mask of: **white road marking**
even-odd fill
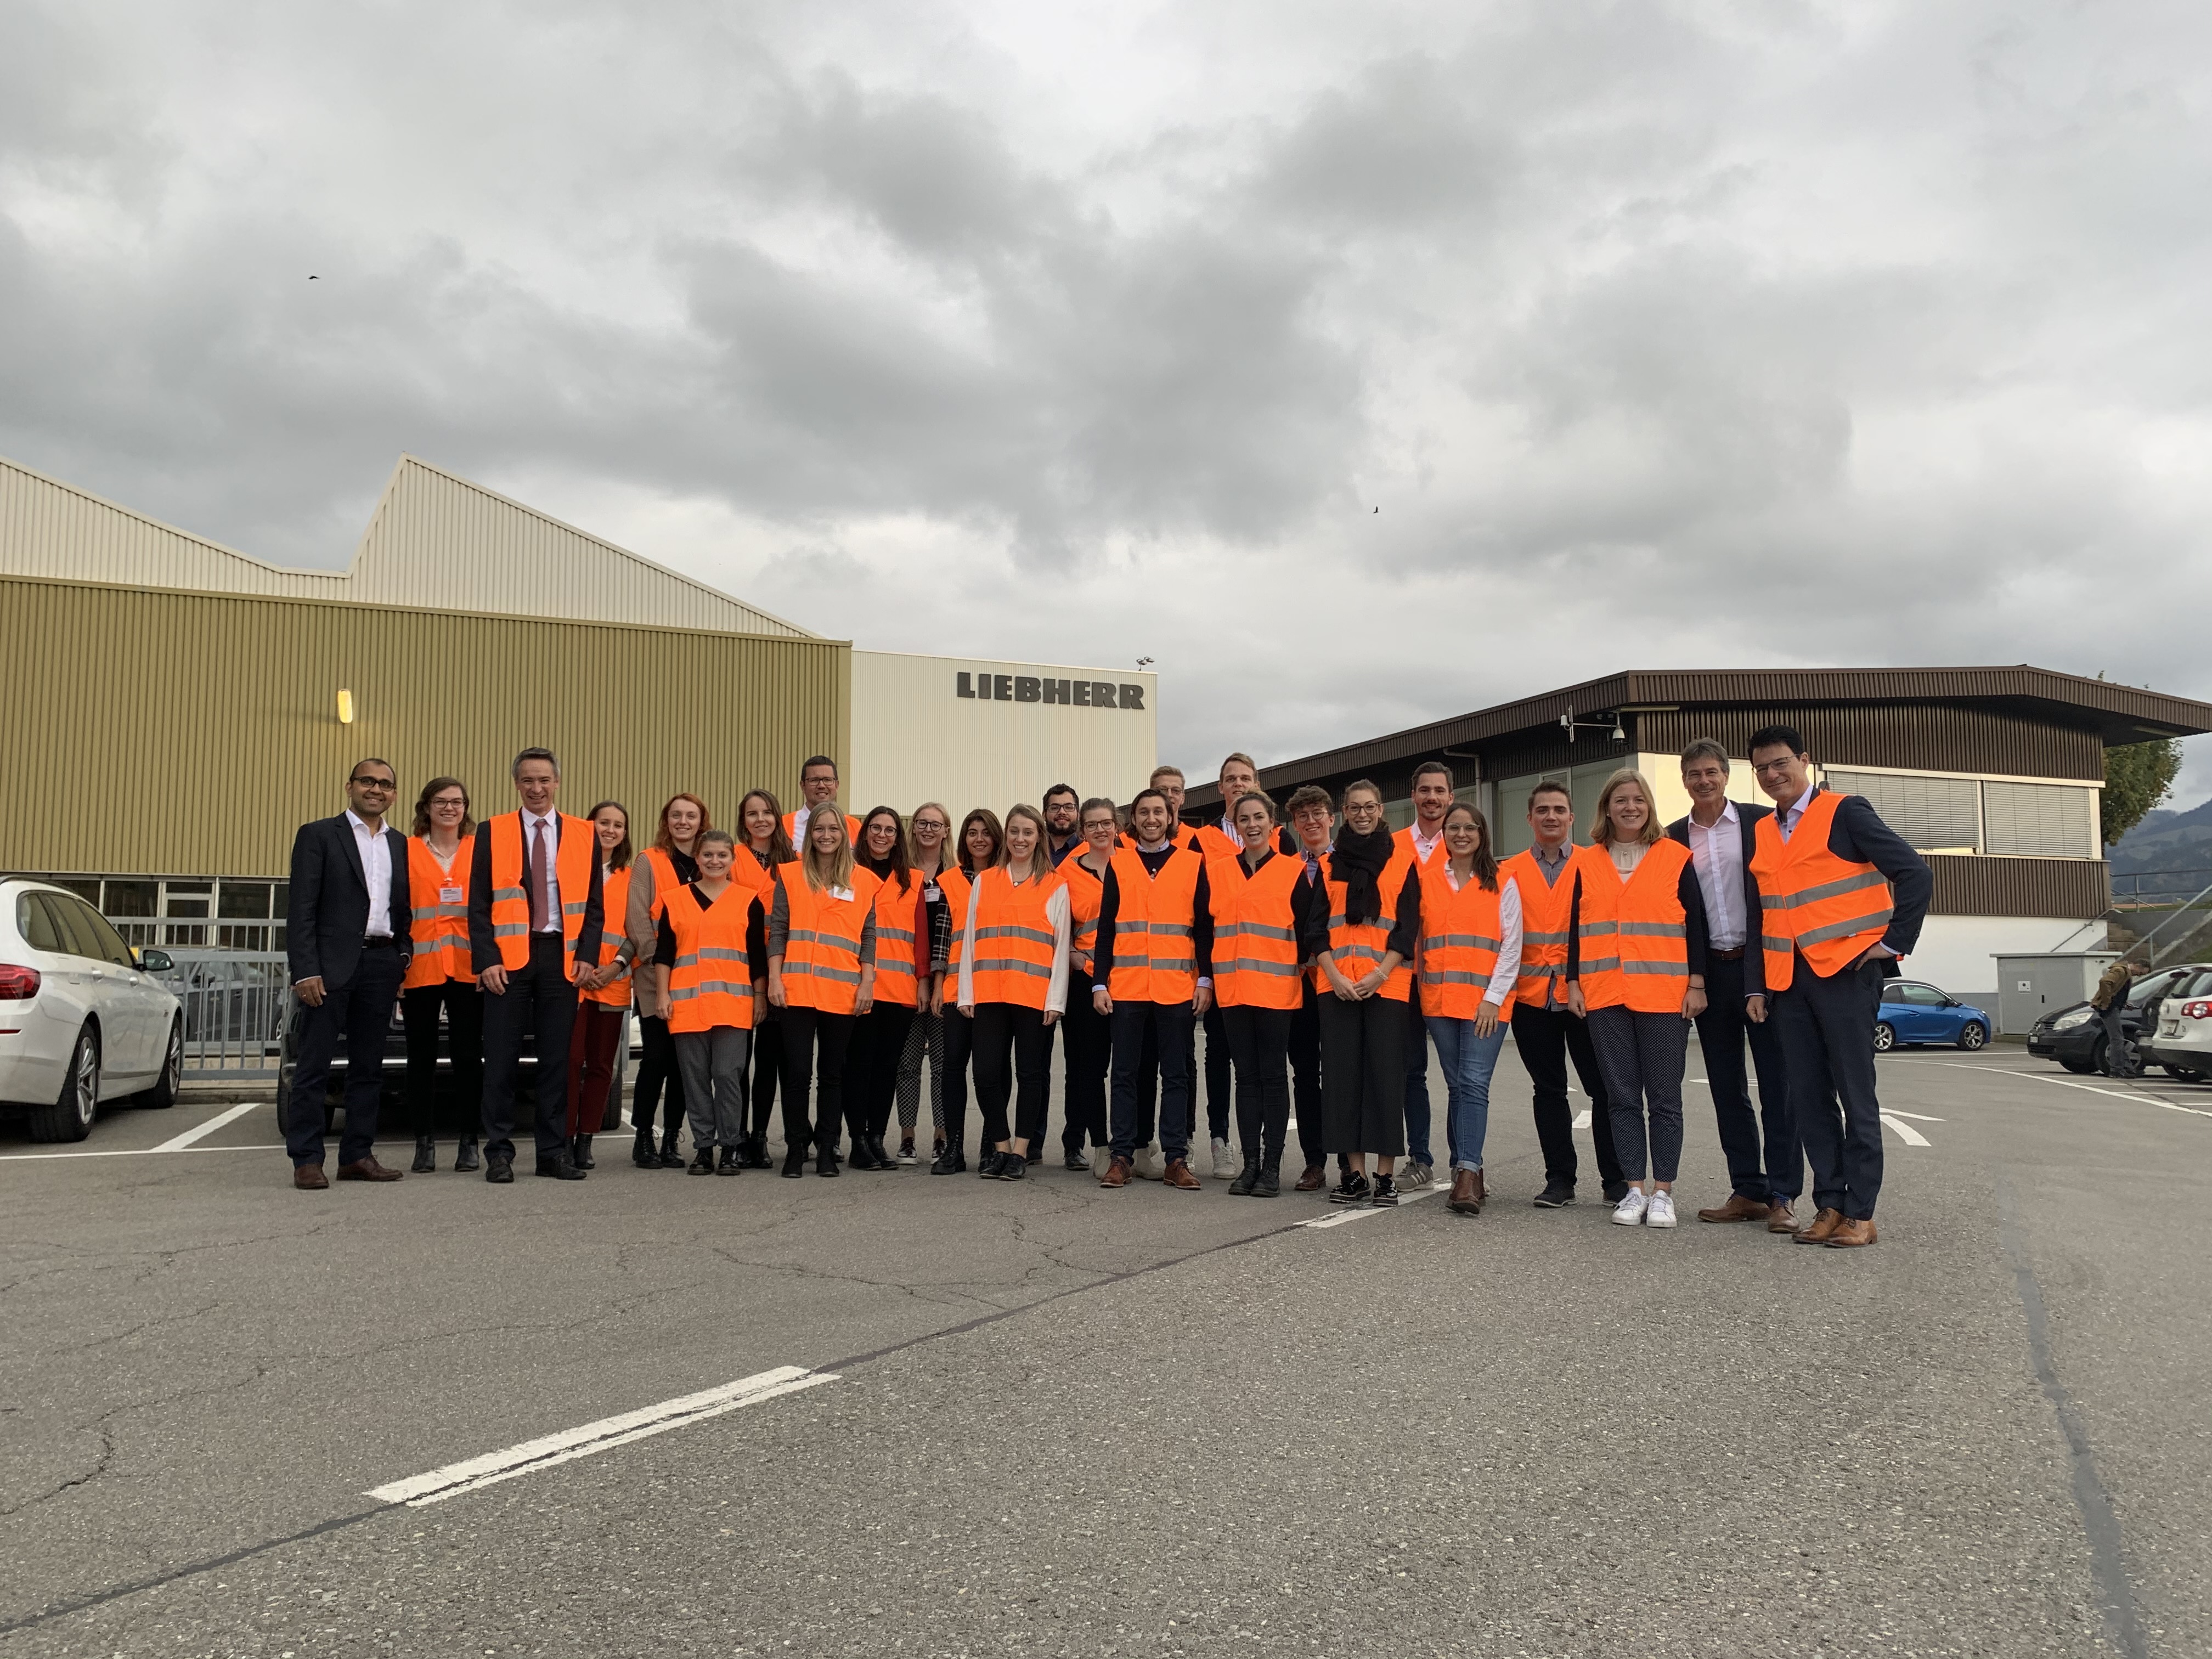
[[[1910,1146],[1927,1147],[1932,1145],[1925,1137],[1887,1110],[1880,1112],[1881,1123],[1898,1135],[1904,1143]]]
[[[1428,1187],[1401,1194],[1399,1206],[1337,1207],[1326,1214],[1293,1224],[1297,1227],[1322,1231],[1367,1217],[1390,1212],[1390,1209],[1421,1200],[1448,1190],[1448,1185],[1432,1182]]]
[[[204,1122],[150,1149],[153,1152],[167,1152],[184,1150],[222,1127],[255,1109],[258,1103],[243,1103],[234,1105]]]
[[[1944,1122],[1945,1119],[1906,1111],[1898,1109],[1881,1109],[1885,1115],[1922,1122]]]
[[[2179,1113],[2212,1118],[2212,1110],[2189,1107],[2148,1095],[2136,1094],[2063,1079],[2023,1073],[2034,1080],[2054,1085],[2072,1088],[2136,1103],[2149,1104]]]
[[[0,1154],[0,1161],[39,1161],[69,1158],[112,1158],[151,1155],[158,1152],[178,1152],[203,1153],[286,1151],[283,1143],[260,1145],[211,1146],[191,1146],[39,1153]]]
[[[815,1372],[798,1366],[783,1366],[702,1391],[532,1440],[372,1489],[365,1495],[386,1504],[422,1507],[544,1468],[614,1448],[785,1395],[838,1380],[838,1374]]]
[[[1585,1108],[1576,1115],[1572,1121],[1571,1127],[1574,1128],[1587,1128],[1590,1127],[1592,1114],[1590,1109]]]

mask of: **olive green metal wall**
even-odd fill
[[[580,813],[605,796],[623,799],[647,830],[661,800],[681,788],[700,794],[723,823],[745,789],[761,784],[790,805],[800,763],[811,752],[844,755],[850,741],[850,647],[846,641],[704,632],[0,577],[0,652],[8,690],[0,725],[0,870],[283,876],[298,823],[343,810],[346,769],[360,755],[387,757],[399,774],[403,830],[421,783],[441,772],[465,780],[479,817],[515,805],[507,769],[517,748],[542,744],[561,755],[563,808]],[[337,691],[354,694],[355,723],[338,722]]]

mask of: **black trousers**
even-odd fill
[[[1086,1135],[1092,1148],[1109,1145],[1108,1079],[1111,1052],[1110,1018],[1097,1012],[1087,986],[1070,981],[1069,1006],[1060,1024],[1063,1032],[1065,1125],[1061,1144],[1071,1157],[1083,1152]]]
[[[1295,1113],[1302,1155],[1307,1166],[1321,1166],[1325,1161],[1317,994],[1309,979],[1304,982],[1302,1006],[1293,1012],[1288,1039],[1288,1059],[1291,1072]]]
[[[750,1130],[754,1138],[766,1137],[783,1065],[784,1032],[781,1010],[763,1010],[770,1015],[756,1026],[751,1057]]]
[[[1217,1004],[1211,1006],[1200,1022],[1205,1035],[1204,1072],[1209,1134],[1213,1139],[1229,1139],[1232,1104],[1241,1092],[1234,1079],[1233,1061],[1236,1050],[1226,1028],[1224,1010]]]
[[[1222,1011],[1234,1065],[1237,1139],[1246,1161],[1258,1158],[1266,1168],[1279,1170],[1286,1139],[1291,1103],[1288,1064],[1290,1036],[1297,1010],[1237,1006]]]
[[[385,940],[365,945],[352,978],[343,988],[327,988],[319,1006],[298,1006],[294,1075],[283,1112],[286,1146],[295,1164],[322,1164],[325,1152],[328,1075],[340,1035],[345,1039],[348,1059],[339,1164],[356,1163],[372,1153],[379,1121],[385,1039],[404,972],[395,945]]]
[[[1050,1074],[1051,1028],[1044,1024],[1042,1011],[1012,1003],[977,1002],[971,1022],[975,1095],[982,1121],[981,1146],[990,1148],[1011,1138],[1023,1138],[1033,1152],[1045,1131]],[[1015,1109],[1011,1126],[1007,1112],[1010,1097]]]
[[[1695,1021],[1721,1141],[1735,1193],[1754,1202],[1795,1201],[1803,1191],[1803,1158],[1790,1107],[1778,1024],[1748,1021],[1744,1013],[1745,963],[1709,956],[1706,974],[1709,1007]],[[1747,1040],[1758,1082],[1759,1104],[1755,1114],[1747,1089],[1745,1051]]]
[[[799,1152],[809,1146],[833,1153],[838,1152],[844,1113],[844,1091],[848,1050],[856,1016],[788,1006],[779,1012],[783,1039],[781,1073],[786,1152]],[[806,1113],[811,1085],[815,1100],[811,1127]],[[819,1078],[814,1073],[818,1044]]]
[[[406,1094],[410,1123],[417,1137],[437,1134],[437,1060],[441,1008],[444,1010],[451,1075],[461,1115],[462,1133],[473,1139],[481,1118],[483,1036],[482,1012],[483,994],[473,981],[449,980],[404,990],[399,995],[406,1042]]]
[[[1400,1158],[1407,1148],[1404,1107],[1407,1020],[1407,1002],[1378,995],[1362,1000],[1346,1000],[1330,993],[1317,997],[1323,1096],[1324,1147],[1334,1154]]]
[[[1517,1003],[1510,1023],[1512,1041],[1532,1083],[1534,1121],[1545,1163],[1547,1181],[1572,1186],[1577,1179],[1578,1160],[1572,1137],[1572,1117],[1567,1092],[1566,1064],[1571,1056],[1577,1079],[1591,1099],[1591,1130],[1601,1180],[1608,1188],[1625,1181],[1614,1144],[1609,1100],[1585,1022],[1559,1007],[1540,1008]]]
[[[973,1019],[959,1013],[956,1006],[948,1002],[942,1018],[945,1056],[944,1067],[945,1121],[947,1145],[965,1146],[965,1121],[969,1095],[969,1068],[974,1048]]]
[[[1133,1158],[1138,1140],[1138,1113],[1145,1079],[1142,1075],[1147,1032],[1156,1038],[1159,1076],[1158,1132],[1162,1154],[1170,1162],[1188,1156],[1191,1131],[1195,1013],[1192,1003],[1163,1004],[1142,1001],[1115,1001],[1110,1017],[1112,1056],[1111,1148],[1115,1158]]]
[[[878,1001],[866,1015],[856,1016],[847,1060],[848,1087],[847,1121],[850,1133],[878,1137],[886,1133],[896,1103],[898,1066],[915,1012],[913,1006]]]
[[[1771,1016],[1781,1037],[1794,1121],[1810,1164],[1815,1206],[1837,1209],[1851,1219],[1872,1218],[1882,1178],[1884,1164],[1872,1037],[1884,974],[1878,962],[1821,979],[1802,957],[1796,961],[1791,987],[1771,999]]]
[[[685,1107],[681,1071],[667,1020],[664,1018],[640,1016],[641,1049],[638,1073],[632,1089],[631,1121],[636,1127],[650,1133],[654,1127],[657,1110],[661,1109],[665,1091],[665,1128],[672,1136],[684,1121]]]
[[[513,1159],[514,1097],[523,1036],[526,1031],[532,1039],[536,1151],[542,1158],[566,1150],[566,1063],[578,1001],[577,989],[565,975],[563,940],[559,933],[532,933],[527,964],[508,973],[504,994],[483,996],[485,1065],[483,1122],[486,1158]]]

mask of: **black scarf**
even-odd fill
[[[1396,844],[1392,832],[1385,826],[1364,835],[1355,831],[1347,821],[1339,828],[1331,848],[1330,870],[1332,878],[1344,882],[1346,890],[1344,915],[1348,925],[1363,926],[1376,921],[1382,906],[1377,879],[1395,854]]]

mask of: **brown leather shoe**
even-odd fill
[[[1766,1219],[1771,1206],[1765,1203],[1750,1200],[1739,1194],[1732,1194],[1724,1204],[1716,1208],[1704,1208],[1697,1212],[1700,1222],[1719,1224],[1736,1223]]]
[[[1187,1159],[1178,1158],[1169,1162],[1162,1176],[1163,1183],[1171,1188],[1183,1190],[1199,1190],[1201,1187],[1200,1181],[1189,1168]]]
[[[1466,1215],[1479,1215],[1486,1199],[1483,1171],[1462,1170],[1455,1172],[1452,1187],[1446,1204],[1451,1211]]]
[[[1131,1160],[1116,1156],[1112,1158],[1105,1173],[1099,1179],[1099,1184],[1105,1188],[1118,1188],[1126,1187],[1131,1179],[1133,1168]]]
[[[1306,1167],[1295,1184],[1294,1191],[1307,1192],[1321,1190],[1326,1185],[1326,1170],[1324,1165],[1312,1164]]]
[[[403,1180],[403,1172],[381,1165],[372,1153],[353,1163],[341,1165],[337,1171],[337,1179],[340,1181],[385,1182]]]
[[[1778,1200],[1769,1206],[1765,1213],[1766,1230],[1771,1233],[1794,1235],[1796,1230],[1792,1205],[1789,1200]]]
[[[293,1183],[296,1189],[314,1190],[328,1188],[329,1182],[320,1164],[300,1164],[295,1166]]]
[[[1873,1245],[1877,1242],[1878,1237],[1874,1221],[1870,1218],[1845,1218],[1825,1242],[1826,1248],[1848,1249]]]
[[[1796,1242],[1802,1244],[1825,1244],[1844,1223],[1845,1218],[1839,1210],[1823,1207],[1818,1211],[1813,1222],[1796,1231],[1795,1236]]]

